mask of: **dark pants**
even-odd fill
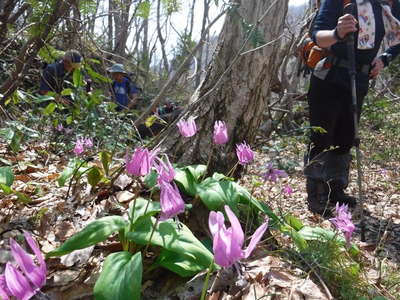
[[[311,143],[309,157],[311,159],[324,150],[333,146],[338,148],[333,151],[338,154],[345,154],[349,152],[354,143],[354,138],[355,134],[353,121],[354,115],[352,108],[352,100],[351,91],[346,88],[336,85],[329,81],[317,79],[315,76],[311,76],[309,92],[308,93],[308,99],[310,114],[310,125],[323,128],[327,133],[321,133],[312,129],[311,136]],[[358,101],[358,119],[360,116],[363,100],[367,91],[365,88],[362,90],[358,89],[357,93]]]

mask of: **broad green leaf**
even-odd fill
[[[206,165],[191,165],[193,166],[188,166],[184,168],[189,171],[193,176],[196,181],[198,181],[205,173],[207,168]]]
[[[290,215],[286,215],[284,218],[287,224],[297,231],[301,230],[304,226],[302,222],[297,218],[292,215],[288,214]]]
[[[0,189],[4,191],[3,192],[7,195],[9,195],[13,193],[13,190],[11,189],[12,188],[2,183],[0,183]]]
[[[109,168],[112,158],[110,153],[106,151],[103,151],[99,153],[100,159],[101,162],[106,175],[110,174],[109,173]]]
[[[70,167],[66,167],[61,174],[57,180],[60,187],[64,186],[67,180],[71,178],[74,172],[74,169]]]
[[[50,102],[52,103],[49,103],[43,111],[44,116],[45,115],[49,115],[53,113],[56,108],[56,104],[54,102]]]
[[[12,184],[14,180],[14,176],[11,167],[0,167],[0,183],[10,187]]]
[[[180,259],[177,259],[177,263],[182,261],[181,255],[186,256],[194,262],[199,268],[204,269],[208,268],[213,259],[213,255],[193,234],[183,223],[178,223],[168,219],[167,221],[159,222],[155,230],[150,243],[153,245],[159,246],[169,251],[179,254]],[[134,230],[126,234],[127,239],[139,244],[144,245],[148,243],[149,241],[152,229],[156,222],[155,217],[140,217],[134,225]],[[172,271],[170,262],[167,267]],[[185,267],[185,264],[180,264],[181,269]],[[193,267],[192,265],[187,271],[190,272]]]
[[[150,188],[155,187],[156,183],[157,185],[157,180],[158,176],[156,171],[152,170],[150,173],[145,176],[144,181],[145,185]]]
[[[175,176],[174,180],[182,191],[186,194],[193,197],[195,196],[197,191],[196,186],[197,185],[196,181],[194,177],[187,169],[183,168],[178,168],[180,169],[175,169]]]
[[[345,245],[345,239],[333,231],[317,227],[304,226],[300,231],[298,231],[299,235],[304,239],[308,241],[311,240],[317,240],[322,241],[327,240],[331,240],[335,238],[341,245]],[[360,252],[359,248],[354,244],[351,244],[350,249],[352,253],[352,254],[356,254]]]
[[[170,251],[163,249],[158,256],[154,266],[160,266],[165,268],[177,274],[182,277],[189,277],[200,272],[205,269],[204,266],[199,265],[194,259],[188,256],[183,253],[178,253]]]
[[[81,164],[83,162],[79,159],[74,158],[69,161],[68,165],[63,171],[57,180],[60,187],[64,186],[67,181],[68,180],[76,173],[75,177],[76,176],[78,176],[84,172],[89,168],[86,163]],[[78,167],[79,167],[79,170],[75,171]]]
[[[308,248],[308,245],[306,239],[303,238],[296,230],[291,227],[287,226],[281,226],[280,229],[280,231],[289,235],[293,240],[295,244],[299,250],[304,250]]]
[[[71,115],[67,117],[66,120],[66,124],[69,125],[72,123],[73,119],[73,118]]]
[[[200,198],[209,210],[223,210],[224,205],[228,205],[234,212],[238,211],[237,205],[239,202],[241,196],[233,182],[229,181],[217,181],[210,177],[197,185],[197,193]]]
[[[63,96],[68,96],[72,95],[72,90],[71,88],[67,88],[63,90],[62,89],[61,94]]]
[[[105,83],[111,83],[112,81],[112,80],[96,72],[87,64],[85,64],[85,69],[90,77],[96,81],[96,82]]]
[[[80,69],[75,69],[73,72],[73,83],[74,87],[79,87],[83,86],[83,77],[82,73]]]
[[[41,95],[33,98],[35,103],[39,104],[40,103],[44,102],[53,101],[55,99],[54,96],[48,95]]]
[[[55,250],[47,254],[47,257],[57,256],[61,256],[69,253],[75,250],[82,249],[96,244],[105,240],[114,233],[126,227],[127,225],[129,223],[120,216],[108,216],[96,220],[89,224],[79,232],[71,237],[58,248]]]
[[[12,139],[10,145],[9,143],[10,149],[14,152],[18,152],[20,150],[21,146],[21,142],[23,138],[23,134],[19,131],[15,131],[15,133]]]
[[[97,185],[101,180],[103,176],[102,175],[100,171],[97,167],[93,167],[88,173],[88,180],[89,184],[93,187]]]
[[[142,275],[143,271],[141,252],[138,252],[134,255],[126,251],[109,254],[104,263],[103,269],[94,287],[93,293],[96,300],[140,300]]]
[[[150,201],[146,199],[142,198],[138,198],[136,199],[131,201],[129,205],[129,210],[128,212],[130,221],[133,216],[132,223],[133,225],[139,218],[140,217],[153,215],[161,211],[161,209],[160,202]]]
[[[2,128],[4,129],[0,129],[0,136],[2,136],[8,143],[11,142],[12,139],[15,133],[13,129],[9,128]]]

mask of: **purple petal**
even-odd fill
[[[12,294],[11,293],[7,287],[6,282],[5,276],[6,275],[2,274],[0,276],[0,299],[5,300],[7,300],[11,299],[8,297]]]
[[[244,240],[244,234],[242,228],[238,219],[236,216],[229,207],[230,206],[225,205],[225,210],[228,217],[230,221],[231,225],[232,238],[231,243],[231,251],[230,255],[233,257],[236,257],[236,260],[242,258],[243,254],[242,248]]]
[[[21,272],[16,269],[11,263],[7,263],[5,271],[5,276],[7,287],[12,295],[19,300],[27,300],[31,298],[35,293],[28,281]]]
[[[38,274],[39,281],[36,282],[39,284],[37,284],[31,280],[34,285],[39,288],[40,288],[45,284],[46,280],[46,272],[47,274],[46,264],[43,257],[42,253],[37,243],[28,232],[25,231],[24,234],[26,240],[28,244],[32,250],[38,260],[39,263]]]
[[[225,226],[219,226],[217,231],[213,239],[213,249],[215,262],[219,265],[223,267],[228,267],[234,263],[236,259],[232,257],[230,251],[231,247],[232,237],[231,231],[226,230]]]
[[[24,250],[23,250],[21,246],[12,239],[10,239],[11,252],[14,258],[18,265],[29,280],[33,283],[36,288],[40,288],[43,284],[46,278],[46,274],[41,268],[36,265],[30,255]]]
[[[172,185],[168,182],[162,181],[160,185],[160,199],[161,209],[160,220],[163,221],[170,218],[174,217],[180,213],[184,212],[185,208],[185,204],[182,198],[176,185]]]
[[[244,252],[244,257],[247,258],[249,257],[256,246],[257,244],[260,240],[268,227],[268,218],[267,221],[260,226],[254,233],[248,246]]]
[[[209,215],[209,228],[212,235],[214,237],[217,232],[218,232],[219,228],[224,227],[224,217],[222,213],[220,212],[211,211]]]

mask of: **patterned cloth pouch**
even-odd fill
[[[358,18],[359,25],[358,44],[358,49],[362,50],[369,49],[373,49],[375,46],[375,19],[373,11],[372,5],[369,1],[363,0],[357,0]],[[381,2],[382,10],[382,14],[385,30],[385,48],[393,46],[400,43],[400,21],[393,16],[389,5]]]

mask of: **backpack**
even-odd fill
[[[300,64],[299,73],[303,71],[305,74],[313,70],[319,61],[326,57],[331,53],[329,49],[324,48],[320,48],[311,38],[311,33],[313,29],[315,21],[319,11],[321,1],[317,0],[317,8],[316,10],[310,19],[311,21],[308,30],[304,35],[300,41],[298,45],[298,56],[300,60]],[[351,0],[343,0],[343,9],[347,4],[351,3]]]

